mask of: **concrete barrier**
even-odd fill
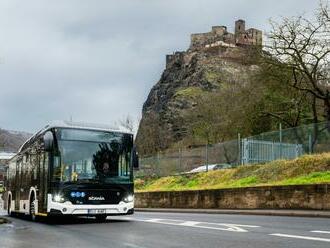
[[[202,209],[302,209],[325,210],[330,210],[330,184],[320,184],[316,185],[305,185],[283,186],[269,186],[211,190],[185,191],[151,192],[135,193],[135,204],[136,208],[179,208]]]

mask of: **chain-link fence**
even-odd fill
[[[176,151],[168,151],[163,153],[159,153],[155,156],[142,158],[140,160],[140,169],[136,174],[137,177],[150,176],[163,176],[189,173],[199,167],[203,170],[207,170],[232,167],[248,164],[257,163],[263,163],[278,159],[293,159],[305,154],[317,153],[330,151],[330,127],[328,122],[321,122],[323,123],[312,124],[286,129],[270,132],[263,133],[259,135],[240,139],[239,134],[237,139],[221,143],[202,146],[191,148],[179,149]]]

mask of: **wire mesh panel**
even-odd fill
[[[272,161],[278,159],[293,159],[298,157],[304,154],[303,144],[294,144],[274,142],[260,140],[248,139],[243,139],[242,144],[241,163],[243,164],[258,163],[262,163]]]

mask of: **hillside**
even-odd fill
[[[284,127],[294,127],[313,122],[316,115],[323,116],[319,108],[320,104],[304,93],[293,90],[289,85],[282,83],[292,80],[292,76],[272,66],[270,55],[262,49],[262,32],[254,28],[245,30],[245,23],[242,19],[235,22],[235,33],[228,33],[226,26],[213,26],[211,32],[191,35],[191,43],[188,50],[171,54],[166,56],[166,67],[159,80],[152,88],[143,106],[142,117],[137,134],[136,141],[140,156],[151,156],[160,151],[189,147],[222,142],[235,139],[239,133],[242,137],[246,137],[277,129],[280,123]]]
[[[194,118],[194,110],[199,104],[199,100],[215,92],[225,92],[231,89],[231,87],[238,87],[246,85],[248,81],[255,73],[258,68],[256,64],[249,60],[251,50],[243,47],[227,47],[217,46],[191,51],[176,53],[168,64],[159,81],[151,90],[146,101],[143,106],[142,118],[137,135],[137,143],[140,154],[148,154],[158,150],[163,150],[180,141],[187,137],[191,131],[191,118]]]
[[[135,184],[136,191],[165,191],[188,190],[217,189],[230,188],[271,185],[298,185],[307,184],[330,183],[330,153],[324,153],[315,155],[307,155],[294,160],[278,160],[266,164],[258,165],[242,166],[237,168],[218,170],[194,174],[144,179],[136,179]]]
[[[3,129],[0,128],[0,151],[12,152],[16,152],[19,148],[32,134],[27,133],[25,132],[11,131]]]

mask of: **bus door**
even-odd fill
[[[47,210],[47,203],[48,183],[48,161],[49,161],[48,157],[48,153],[44,153],[43,151],[40,155],[39,162],[39,185],[38,204],[38,211],[41,212],[45,213]]]
[[[19,211],[20,205],[19,205],[21,197],[22,175],[22,158],[20,157],[16,162],[16,169],[15,186],[15,191],[13,195],[15,196],[15,211]]]

